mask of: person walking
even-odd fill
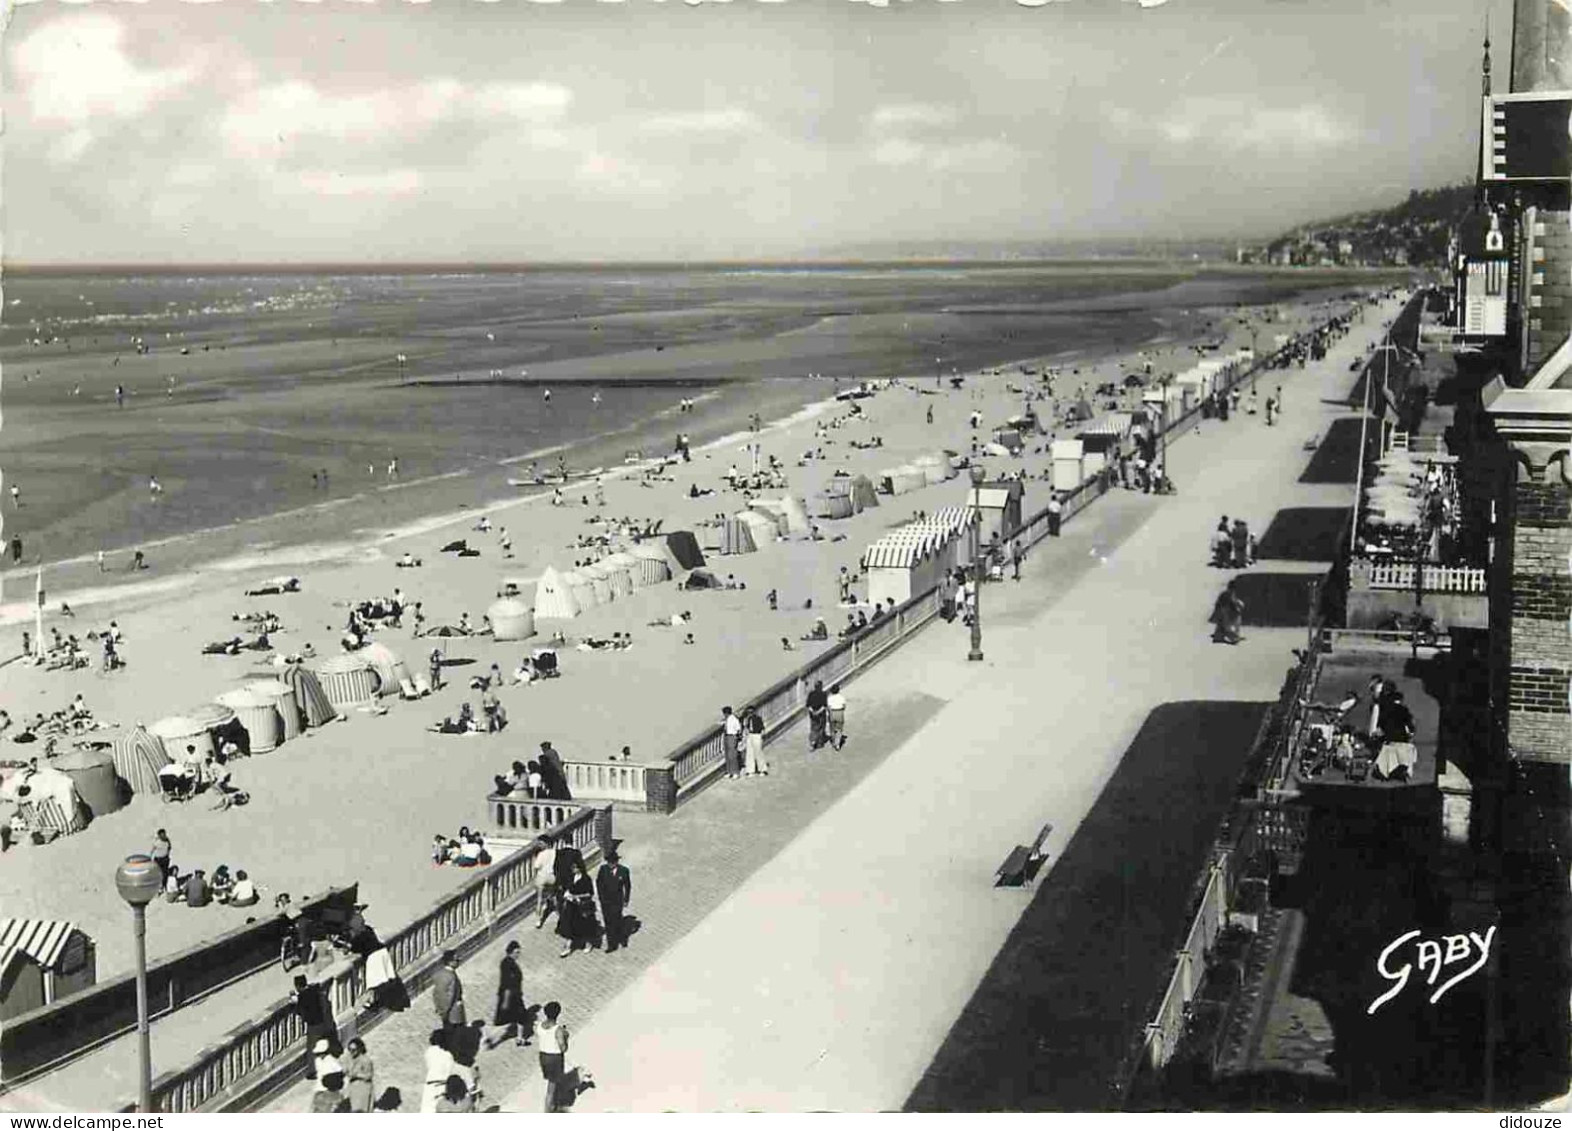
[[[1013,572],[1013,580],[1017,582],[1021,579],[1021,566],[1025,556],[1025,552],[1019,538],[1012,540],[1011,551],[1011,560]]]
[[[432,989],[433,1005],[439,1024],[443,1026],[449,1038],[448,1046],[451,1051],[453,1039],[467,1026],[467,1017],[463,997],[463,984],[456,970],[457,958],[455,952],[448,950],[442,954],[441,964],[433,976]]]
[[[1214,627],[1212,642],[1238,644],[1242,638],[1240,632],[1244,607],[1243,601],[1237,596],[1235,579],[1230,579],[1224,590],[1216,600],[1210,619]]]
[[[346,1078],[346,1095],[350,1113],[370,1113],[374,1097],[375,1066],[362,1039],[356,1036],[348,1042],[343,1062]]]
[[[846,740],[845,723],[847,701],[842,693],[840,683],[835,683],[832,687],[826,699],[828,724],[826,733],[828,742],[837,750],[843,749]]]
[[[619,854],[613,849],[608,851],[595,877],[595,886],[605,931],[605,949],[608,954],[628,944],[624,926],[625,912],[631,898],[631,878],[628,868],[620,862]]]
[[[544,1113],[555,1113],[562,1110],[560,1091],[565,1075],[565,1057],[569,1047],[570,1034],[567,1026],[561,1019],[561,1004],[555,1000],[545,1003],[541,1017],[534,1026],[541,1074],[545,1082]]]
[[[1060,536],[1063,506],[1061,496],[1057,491],[1050,498],[1047,509],[1048,534],[1053,537]]]
[[[575,861],[574,875],[565,883],[559,882],[559,905],[557,933],[563,941],[563,948],[558,957],[565,958],[581,948],[586,948],[592,943],[596,933],[594,885],[581,858]]]
[[[1233,568],[1245,568],[1248,564],[1248,548],[1249,534],[1248,527],[1244,520],[1236,518],[1233,523],[1230,533],[1233,553]]]
[[[511,1031],[519,1048],[527,1044],[529,1025],[528,1011],[523,996],[523,975],[517,959],[521,946],[516,939],[507,944],[504,955],[499,964],[496,1004],[493,1015],[493,1023],[496,1028],[495,1036],[486,1040],[487,1049],[492,1049],[503,1042]]]
[[[757,708],[750,706],[744,710],[743,722],[744,740],[746,751],[746,772],[750,775],[769,775],[769,767],[764,755],[765,722]]]
[[[735,779],[741,772],[740,744],[743,730],[740,720],[735,715],[731,706],[727,705],[722,708],[722,746],[727,779]]]
[[[543,846],[536,856],[536,888],[537,906],[536,929],[541,929],[555,901],[556,891],[555,863],[557,851],[555,838],[549,834],[542,838]]]
[[[443,1097],[448,1080],[454,1073],[456,1062],[449,1048],[449,1041],[445,1029],[439,1028],[431,1032],[424,1056],[424,1074],[420,1110],[422,1114],[435,1113],[438,1101]]]
[[[806,699],[806,706],[809,722],[809,751],[815,751],[825,743],[828,718],[828,697],[824,690],[822,681],[816,681]]]

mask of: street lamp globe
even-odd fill
[[[980,487],[985,479],[985,471],[983,467],[977,464],[972,464],[970,468],[970,477],[974,486]]]
[[[115,876],[116,887],[123,899],[134,907],[144,907],[155,899],[162,891],[163,882],[161,869],[151,857],[144,855],[131,855],[117,870]]]

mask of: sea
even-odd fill
[[[24,567],[157,547],[182,558],[370,531],[513,491],[538,471],[584,472],[670,452],[681,432],[696,446],[744,427],[753,415],[776,420],[862,380],[891,377],[933,379],[1028,359],[1062,366],[1206,334],[1233,307],[1347,293],[1371,277],[1217,268],[1188,263],[1101,260],[1056,262],[544,267],[506,270],[6,272],[0,301],[0,469],[5,541],[21,538]]]

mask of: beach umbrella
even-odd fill
[[[317,676],[301,664],[290,664],[284,670],[280,679],[294,691],[296,701],[302,711],[307,727],[319,727],[338,717],[338,713],[329,700]]]
[[[129,732],[118,736],[113,742],[112,759],[116,773],[133,794],[149,793],[158,794],[162,792],[157,772],[172,761],[160,739],[139,724]]]

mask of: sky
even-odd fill
[[[1397,201],[1410,190],[1470,180],[1477,141],[1480,42],[1487,12],[1497,37],[1496,75],[1505,88],[1510,0],[739,0],[705,3],[652,0],[434,0],[428,3],[273,0],[67,4],[44,0],[15,7],[3,39],[3,262],[76,264],[617,261],[823,258],[869,243],[1264,238],[1305,221]]]

